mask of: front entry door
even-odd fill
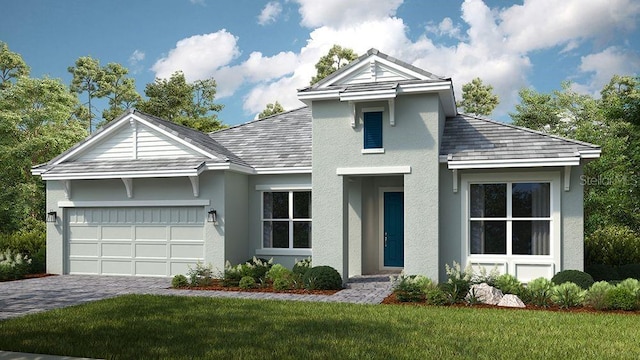
[[[404,201],[403,192],[384,192],[384,245],[384,267],[403,267],[404,263]]]

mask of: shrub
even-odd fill
[[[620,280],[621,278],[618,272],[617,267],[611,265],[599,264],[591,264],[585,266],[585,271],[590,274],[595,281],[601,281]]]
[[[496,278],[494,286],[499,289],[505,294],[513,294],[521,297],[524,291],[524,287],[522,283],[514,276],[510,274],[502,274]]]
[[[278,279],[285,278],[291,278],[293,275],[292,271],[280,264],[274,264],[265,275],[265,278],[268,280],[274,281]]]
[[[533,305],[546,307],[550,305],[551,300],[551,296],[554,285],[551,281],[545,278],[541,277],[528,282],[527,287],[528,299]]]
[[[0,251],[0,281],[13,280],[23,278],[26,273],[27,275],[32,260],[18,252],[8,249],[3,251]]]
[[[440,306],[449,304],[451,303],[450,299],[446,293],[441,289],[433,283],[433,287],[429,288],[425,291],[425,300],[427,304]]]
[[[640,264],[640,251],[639,240],[640,236],[627,226],[615,225],[609,225],[595,231],[585,239],[585,258],[587,264],[602,264],[618,266],[625,264]]]
[[[175,288],[182,288],[187,287],[189,286],[189,282],[186,276],[181,274],[177,275],[175,275],[172,280],[172,287]]]
[[[632,278],[640,280],[640,264],[625,264],[625,265],[618,266],[617,271],[619,275],[619,279],[623,279]]]
[[[635,295],[632,291],[625,287],[616,286],[606,293],[606,300],[609,305],[611,309],[616,309],[620,310],[631,311],[637,309],[637,299]]]
[[[413,275],[409,276],[402,274],[396,281],[393,287],[393,292],[398,300],[402,302],[418,302],[426,300],[426,290],[434,288],[433,282],[427,277],[420,275]]]
[[[273,288],[276,290],[280,291],[285,290],[290,290],[293,285],[293,280],[289,277],[282,277],[280,278],[276,278],[273,282]]]
[[[310,269],[312,264],[311,257],[302,260],[296,261],[293,267],[292,271],[294,275],[300,279],[302,279],[307,271]]]
[[[303,278],[303,282],[306,289],[311,290],[317,289],[318,290],[337,290],[342,289],[342,279],[337,270],[329,266],[317,266],[309,269],[305,274]]]
[[[559,285],[567,282],[571,282],[586,290],[591,287],[594,282],[593,278],[587,273],[577,270],[563,270],[554,275],[551,281],[555,284]]]
[[[593,284],[585,294],[584,304],[592,307],[597,310],[604,310],[609,308],[610,306],[607,295],[610,290],[615,287],[609,283],[605,281],[598,281]]]
[[[454,261],[451,267],[447,264],[445,264],[446,275],[448,276],[447,283],[441,285],[441,289],[450,296],[450,301],[453,303],[463,300],[469,290],[471,284],[471,280],[473,276],[473,270],[469,264],[463,271],[461,268],[460,264]]]
[[[250,276],[243,276],[239,282],[239,287],[243,289],[248,289],[253,288],[256,286],[256,282],[254,278]]]
[[[264,282],[266,274],[273,265],[273,258],[267,260],[263,258],[258,258],[254,256],[253,258],[249,260],[244,263],[242,268],[243,276],[249,276],[253,277],[256,282]]]
[[[214,272],[211,264],[206,265],[198,261],[196,264],[195,268],[188,267],[187,277],[191,286],[207,286],[213,283],[214,276]]]
[[[226,287],[234,286],[238,286],[240,281],[243,275],[242,263],[235,266],[232,266],[230,262],[227,260],[223,274],[222,281],[222,285]]]
[[[631,293],[635,295],[637,300],[640,301],[640,281],[636,279],[630,278],[628,278],[619,283],[617,286],[620,287],[628,289]]]
[[[572,282],[566,282],[555,286],[552,291],[551,299],[554,303],[562,308],[566,308],[575,307],[582,305],[584,299],[584,295],[585,291],[578,285]]]
[[[495,286],[497,278],[500,276],[500,272],[497,267],[494,266],[490,271],[487,271],[487,267],[482,266],[477,274],[473,272],[470,267],[468,268],[471,272],[472,276],[471,281],[474,284],[478,284],[485,283],[491,286]]]
[[[31,265],[26,269],[27,273],[44,273],[46,261],[46,223],[39,221],[29,224],[29,228],[9,234],[0,235],[0,249],[4,250],[9,249],[14,253],[19,253],[32,259]]]

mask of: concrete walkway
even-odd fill
[[[171,278],[100,276],[62,275],[0,283],[0,320],[21,316],[28,314],[90,302],[126,294],[146,294],[215,297],[304,301],[363,303],[370,304],[380,303],[391,291],[391,285],[388,276],[384,275],[363,276],[350,279],[345,289],[333,295],[310,295],[275,293],[187,290],[170,289]]]

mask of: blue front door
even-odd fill
[[[384,192],[384,267],[403,267],[404,263],[404,201],[403,192]]]

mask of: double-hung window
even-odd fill
[[[471,183],[469,190],[469,251],[471,255],[481,254],[508,255],[550,255],[551,223],[551,184],[547,182],[505,182],[503,183]]]
[[[300,248],[311,249],[311,191],[266,191],[262,193],[263,207],[262,218],[263,240],[263,248]]]

